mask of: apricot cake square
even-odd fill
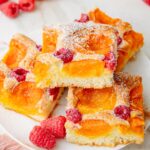
[[[136,53],[137,52],[138,52],[143,45],[144,41],[143,36],[141,33],[136,32],[128,22],[124,22],[123,20],[117,18],[113,18],[107,15],[99,9],[97,8],[94,10],[89,12],[88,17],[90,18],[88,19],[97,23],[104,24],[106,24],[111,25],[115,27],[118,31],[119,36],[118,41],[118,59],[116,71],[120,71],[124,68],[128,61],[134,57]]]
[[[35,64],[35,67],[36,80],[39,87],[44,87],[48,85],[52,87],[59,86],[66,87],[71,86],[75,86],[89,88],[97,88],[108,87],[112,85],[113,81],[113,74],[116,67],[117,53],[117,39],[116,30],[112,26],[96,24],[91,22],[85,23],[74,22],[64,25],[60,25],[48,27],[44,28],[43,39],[43,45],[42,52],[45,54],[38,55],[37,60],[38,64]],[[41,67],[43,65],[45,69],[42,68],[40,71],[37,71],[36,68],[39,68],[39,63]],[[44,74],[41,80],[41,73]]]
[[[73,88],[69,88],[68,97],[67,96],[68,103],[66,113],[67,121],[65,125],[66,129],[66,138],[68,142],[84,145],[111,146],[115,146],[119,144],[135,143],[139,144],[143,142],[144,134],[144,120],[143,105],[142,86],[142,82],[141,77],[137,76],[132,76],[128,74],[124,73],[118,73],[113,76],[115,81],[113,86],[100,89],[93,89]]]
[[[39,54],[38,47],[35,42],[30,39],[27,37],[20,34],[16,34],[18,35],[13,36],[12,40],[10,41],[9,50],[6,54],[3,59],[0,63],[0,104],[7,108],[26,115],[32,118],[40,121],[48,117],[49,115],[53,110],[55,106],[58,102],[61,95],[63,89],[55,87],[53,89],[48,87],[44,88],[38,88],[36,85],[35,81],[35,77],[32,71],[36,56]]]

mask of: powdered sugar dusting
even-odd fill
[[[51,26],[51,28],[53,28],[59,32],[57,40],[57,45],[56,49],[65,48],[66,48],[70,49],[74,51],[79,49],[86,50],[86,52],[89,48],[88,41],[91,34],[98,35],[103,35],[108,37],[113,41],[113,45],[112,46],[114,50],[116,39],[116,33],[115,35],[116,29],[111,26],[107,25],[92,23],[94,22],[83,23],[73,22],[75,23],[71,23],[64,25]],[[96,53],[93,51],[91,51],[91,53]]]

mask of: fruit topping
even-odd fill
[[[106,135],[110,132],[112,128],[111,127],[109,124],[102,120],[92,120],[88,119],[90,120],[82,120],[80,123],[81,128],[78,130],[77,129],[77,134],[78,134],[89,137],[89,138],[93,138],[101,136]]]
[[[59,88],[57,87],[55,88],[50,88],[49,90],[49,94],[52,95],[54,100],[57,98],[59,92]]]
[[[105,67],[111,70],[115,70],[117,62],[113,53],[114,52],[111,52],[107,54],[104,59],[105,63]]]
[[[104,73],[105,63],[104,61],[98,60],[87,59],[87,60],[72,61],[72,62],[65,64],[64,63],[63,72],[66,73],[68,75],[70,75],[74,77],[94,77],[94,76],[98,77],[102,75]],[[85,72],[86,70],[86,74]]]
[[[36,48],[40,51],[42,51],[42,46],[40,45],[36,45]]]
[[[115,106],[114,112],[116,116],[121,118],[122,119],[127,120],[130,116],[130,108],[124,105],[120,105],[116,107]]]
[[[118,37],[117,42],[118,47],[122,42],[122,38],[120,37]]]
[[[70,109],[66,110],[66,115],[67,119],[75,123],[77,123],[82,120],[82,116],[80,112],[76,109]]]
[[[73,59],[74,54],[71,50],[63,48],[60,49],[54,53],[54,57],[55,56],[60,59],[65,63],[71,62]]]
[[[89,21],[89,16],[86,14],[82,13],[80,19],[78,21],[77,19],[75,20],[76,22],[85,23]]]
[[[17,68],[13,70],[10,75],[12,76],[10,77],[15,77],[18,82],[25,81],[26,80],[26,76],[28,72],[28,71],[22,68]]]

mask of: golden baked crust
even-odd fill
[[[40,53],[37,48],[36,43],[27,37],[23,35],[19,34],[15,34],[17,35],[14,35],[10,42],[9,49],[9,50],[6,54],[3,59],[0,63],[0,102],[3,106],[7,108],[18,112],[26,115],[34,119],[39,121],[44,119],[48,117],[50,113],[51,113],[58,102],[60,98],[63,91],[63,88],[57,88],[51,89],[48,87],[42,88],[38,88],[36,85],[35,80],[35,76],[32,71],[37,55]],[[25,70],[27,73],[25,79],[20,81],[13,75],[14,71],[21,68],[22,70],[18,72],[18,76],[23,74],[21,72]]]
[[[140,76],[133,76],[126,73],[116,73],[114,76],[115,83],[114,83],[113,87],[106,88],[100,89],[91,89],[73,88],[69,88],[68,96],[67,97],[68,102],[67,109],[77,109],[82,115],[82,119],[79,123],[74,123],[67,119],[66,128],[67,133],[66,137],[68,141],[73,143],[89,145],[106,146],[115,146],[119,144],[135,143],[139,144],[143,142],[144,132],[144,118],[143,107],[142,84],[142,80]],[[118,115],[123,110],[129,113],[128,115],[123,117]]]
[[[43,46],[42,50],[43,54],[37,56],[37,61],[40,62],[46,69],[44,74],[48,74],[41,79],[41,74],[36,72],[37,82],[39,87],[44,87],[48,85],[52,87],[59,86],[66,86],[64,87],[73,86],[92,88],[90,87],[99,88],[104,87],[111,86],[113,81],[113,73],[115,69],[117,60],[117,40],[116,29],[110,26],[106,25],[102,25],[91,22],[85,23],[74,22],[69,24],[53,26],[44,28],[43,35]],[[47,65],[49,68],[45,66]]]
[[[108,24],[113,26],[116,27],[119,33],[119,35],[122,39],[123,40],[121,44],[119,45],[118,50],[118,58],[117,67],[116,71],[121,71],[125,66],[130,59],[135,56],[136,52],[140,51],[139,50],[143,45],[144,41],[143,36],[142,34],[135,31],[134,30],[131,25],[127,22],[125,22],[118,18],[113,18],[107,15],[98,8],[95,9],[89,12],[89,16],[90,20],[95,21],[93,22],[99,23]]]

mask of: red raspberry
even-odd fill
[[[114,55],[113,52],[111,52],[107,54],[104,59],[105,63],[105,67],[111,70],[115,70],[116,66],[116,62],[117,63]]]
[[[53,95],[53,100],[55,100],[57,98],[59,91],[60,88],[56,87],[57,88],[50,88],[49,90],[49,94],[52,95]]]
[[[57,116],[59,117],[55,117],[49,118],[41,122],[41,127],[49,129],[53,135],[57,138],[64,138],[66,134],[65,127],[64,127],[66,120],[67,119],[63,116]]]
[[[25,81],[26,77],[26,75],[28,72],[29,71],[22,69],[24,68],[16,68],[18,69],[14,69],[11,73],[10,76],[15,77],[18,82]]]
[[[87,14],[81,14],[81,16],[79,20],[74,20],[77,22],[85,23],[89,21],[89,18]]]
[[[40,51],[42,51],[42,46],[40,45],[36,45],[36,48]]]
[[[66,110],[66,115],[67,119],[75,123],[77,123],[82,120],[82,116],[80,112],[76,109],[70,109]]]
[[[150,6],[150,0],[144,0],[144,2]]]
[[[121,118],[122,119],[127,120],[130,116],[130,108],[126,106],[122,105],[118,105],[120,106],[115,107],[114,112],[116,116]]]
[[[13,2],[7,2],[5,3],[0,6],[0,10],[7,16],[11,18],[16,18],[19,14],[19,5],[17,3]]]
[[[49,149],[54,147],[56,143],[56,139],[55,139],[54,135],[52,135],[49,129],[43,128],[39,126],[35,126],[30,133],[29,138],[31,142],[37,146],[42,148]]]
[[[7,2],[9,0],[0,0],[0,4]]]
[[[71,50],[63,48],[60,49],[54,53],[54,57],[55,55],[58,59],[59,58],[65,63],[71,62],[73,58],[74,54]]]
[[[19,6],[22,11],[26,11],[29,12],[34,10],[35,8],[35,0],[19,0]]]
[[[117,45],[120,45],[122,42],[122,38],[120,37],[118,37],[117,41]]]

